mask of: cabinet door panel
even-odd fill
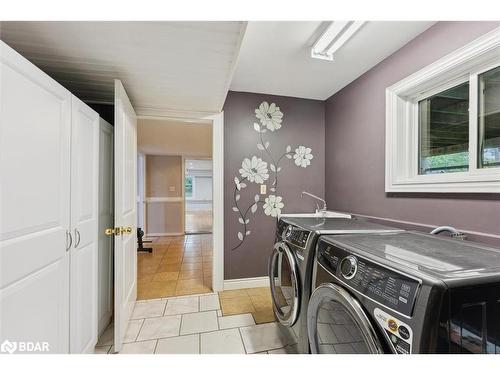
[[[67,353],[69,349],[69,256],[66,250],[70,220],[70,154],[71,94],[56,82],[0,40],[0,170],[1,180],[0,199],[2,206],[0,214],[0,342],[6,339],[13,341],[42,339],[48,342],[51,352]]]
[[[97,341],[97,305],[98,301],[97,288],[97,258],[98,242],[97,238],[98,222],[98,179],[99,157],[99,115],[85,104],[73,96],[72,103],[71,185],[71,225],[73,229],[74,241],[71,251],[70,337],[70,352],[75,353],[91,352]]]

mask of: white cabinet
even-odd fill
[[[98,292],[97,286],[98,248],[98,223],[99,163],[99,115],[80,100],[73,96],[72,101],[71,144],[71,225],[73,240],[73,245],[70,250],[70,353],[85,353],[92,352],[97,341],[97,314]]]
[[[43,347],[54,353],[62,353],[87,351],[95,344],[97,332],[97,245],[98,143],[99,118],[97,114],[51,78],[5,44],[0,41],[0,226],[0,341],[47,343]]]

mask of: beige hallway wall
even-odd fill
[[[149,234],[176,234],[183,233],[183,229],[182,174],[182,156],[146,155],[146,162],[146,232]]]

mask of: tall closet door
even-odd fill
[[[51,353],[67,353],[69,349],[69,253],[70,237],[67,231],[70,225],[70,150],[71,94],[65,89],[5,44],[0,41],[0,205],[0,341],[45,343]]]
[[[99,157],[99,115],[84,103],[73,96],[72,101],[72,131],[71,154],[71,224],[74,242],[71,250],[70,265],[70,353],[84,353],[92,351],[97,341],[98,280],[97,275],[98,237],[97,233],[98,227]]]

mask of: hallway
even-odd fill
[[[173,237],[157,237],[145,247],[153,247],[153,253],[138,253],[138,287],[137,296],[138,300],[162,298],[176,296],[205,293],[212,292],[212,261],[213,257],[212,246],[212,234],[202,234]]]

